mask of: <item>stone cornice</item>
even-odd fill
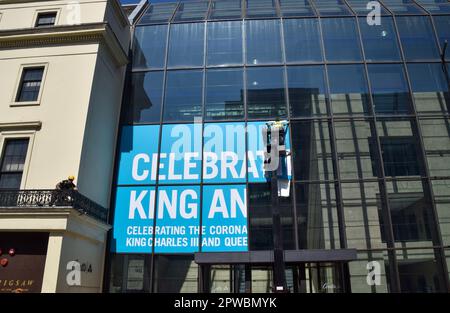
[[[0,131],[20,130],[36,130],[40,129],[42,125],[42,121],[32,121],[28,122],[16,122],[4,123],[0,123]]]
[[[100,23],[94,23],[75,25],[67,25],[42,28],[17,29],[0,31],[0,50],[4,49],[42,47],[42,46],[79,43],[94,42],[104,41],[109,49],[115,60],[118,65],[125,65],[128,61],[127,55],[118,41],[114,33],[105,21]]]

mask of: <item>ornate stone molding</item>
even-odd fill
[[[20,29],[0,31],[0,49],[26,48],[68,44],[73,44],[91,42],[97,42],[104,41],[109,49],[115,60],[118,65],[125,65],[128,61],[127,53],[122,48],[119,43],[117,38],[106,21],[101,23],[93,23],[76,25],[58,26],[43,28]]]

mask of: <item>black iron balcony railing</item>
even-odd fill
[[[3,207],[71,207],[77,210],[81,213],[86,214],[104,222],[107,222],[107,209],[92,201],[75,190],[0,190],[0,208]]]

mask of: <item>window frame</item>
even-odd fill
[[[47,8],[43,9],[40,9],[36,10],[33,18],[31,27],[34,28],[43,28],[55,26],[59,25],[59,20],[61,9],[59,8]],[[52,25],[37,26],[38,21],[39,19],[39,15],[43,14],[47,14],[49,13],[55,13],[55,23]]]
[[[25,158],[20,186],[19,190],[25,189],[27,182],[30,164],[31,158],[34,142],[36,131],[34,130],[7,130],[3,131],[0,127],[0,161],[3,161],[3,156],[7,141],[11,140],[22,139],[28,139],[28,145]]]
[[[33,106],[40,105],[42,98],[43,91],[45,83],[48,70],[49,63],[29,63],[20,65],[19,71],[16,80],[15,87],[10,105],[11,107],[16,106]],[[43,71],[42,76],[40,87],[37,99],[33,101],[18,101],[19,91],[20,93],[22,85],[24,70],[32,68],[36,68],[38,67],[43,67]]]

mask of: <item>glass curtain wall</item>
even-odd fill
[[[449,40],[450,4],[426,1],[383,1],[380,24],[370,25],[366,19],[367,11],[357,0],[331,1],[279,1],[211,0],[207,5],[151,4],[134,29],[133,59],[121,125],[189,123],[251,122],[284,119],[289,120],[292,143],[292,171],[291,196],[282,203],[284,249],[357,249],[359,259],[349,263],[348,272],[352,292],[432,292],[448,290],[447,251],[450,240],[450,177],[449,68],[441,59],[448,59],[450,52],[441,58],[445,39]],[[197,291],[199,272],[192,255],[120,255],[111,254],[109,287],[111,291],[126,292]],[[249,247],[253,250],[270,250],[272,246],[270,214],[270,193],[264,183],[249,184]],[[227,269],[217,267],[217,276],[212,283],[214,290],[226,292]],[[369,285],[366,281],[368,264],[380,267],[381,285]],[[255,290],[266,290],[265,281],[252,282]],[[270,277],[271,272],[259,270],[257,277]]]

